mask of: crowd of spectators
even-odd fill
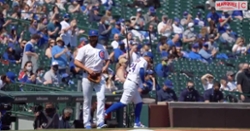
[[[158,95],[167,98],[159,98],[159,100],[167,100],[170,95],[172,100],[177,101],[177,96],[170,93],[166,95],[165,87],[171,87],[174,91],[174,87],[169,79],[164,83],[157,83],[155,77],[163,77],[167,79],[170,73],[174,73],[174,61],[181,59],[189,59],[193,61],[200,61],[209,65],[216,59],[224,60],[233,59],[241,55],[246,55],[250,53],[250,49],[244,38],[238,35],[230,26],[231,20],[242,20],[249,17],[249,12],[237,10],[233,11],[216,11],[214,5],[215,0],[208,0],[205,7],[197,5],[196,14],[192,14],[187,11],[183,12],[182,17],[170,17],[166,15],[158,17],[157,12],[161,9],[160,1],[156,0],[136,0],[132,3],[124,4],[137,12],[128,19],[121,18],[117,19],[112,15],[112,8],[118,6],[114,0],[23,0],[14,0],[10,2],[1,0],[0,27],[0,40],[2,51],[2,60],[10,64],[15,64],[20,68],[19,72],[9,72],[1,77],[0,87],[4,87],[5,84],[16,81],[24,83],[56,86],[67,85],[77,85],[72,80],[75,75],[82,72],[74,64],[74,59],[79,48],[88,44],[88,38],[83,36],[88,31],[80,27],[87,27],[90,25],[82,25],[82,22],[72,17],[72,13],[83,17],[87,17],[86,21],[98,25],[96,29],[99,33],[99,42],[109,49],[110,57],[115,68],[111,68],[103,76],[107,82],[107,92],[111,92],[119,88],[116,83],[122,84],[126,78],[126,71],[128,64],[136,60],[143,52],[152,51],[156,47],[155,55],[160,57],[160,61],[154,60],[154,67],[147,72],[148,78],[147,85],[141,86],[151,86],[153,90],[159,90]],[[213,81],[213,74],[205,74],[201,79],[205,92],[212,89],[213,90],[219,86],[220,90],[237,91],[241,92],[244,90],[239,85],[244,83],[241,73],[237,73],[238,78],[234,78],[235,72],[229,70],[225,77],[216,79],[221,79],[219,83]],[[15,20],[22,20],[29,23],[27,30],[19,30],[21,27],[15,24]],[[222,47],[231,47],[231,53],[224,52]],[[41,60],[45,60],[49,61],[47,66],[42,64]],[[209,12],[208,14],[200,13],[199,8]],[[182,94],[178,100],[184,100]],[[101,11],[101,8],[105,10],[104,15]],[[206,100],[207,94],[201,99]],[[28,33],[28,40],[24,37]],[[189,84],[194,82],[187,82],[187,88]],[[239,67],[243,69],[243,64]]]

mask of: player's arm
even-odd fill
[[[102,72],[108,71],[107,70],[110,63],[110,58],[108,53],[106,49],[105,52],[105,65],[102,70]]]
[[[82,61],[84,58],[84,48],[80,48],[79,51],[78,51],[74,61],[75,66],[76,66],[85,71],[89,73],[89,69],[83,64],[82,65]]]
[[[144,68],[140,68],[140,72],[139,73],[142,83],[145,83],[145,69]]]

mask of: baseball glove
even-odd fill
[[[93,82],[94,83],[98,83],[96,84],[100,83],[101,79],[101,73],[95,73],[97,74],[93,75],[88,74],[88,77],[87,77],[89,81]]]

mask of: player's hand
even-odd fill
[[[94,70],[89,69],[87,70],[88,74],[93,75],[97,74],[93,71]]]

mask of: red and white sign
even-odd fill
[[[216,1],[215,5],[215,9],[218,10],[225,10],[229,11],[240,10],[248,10],[248,1]]]

